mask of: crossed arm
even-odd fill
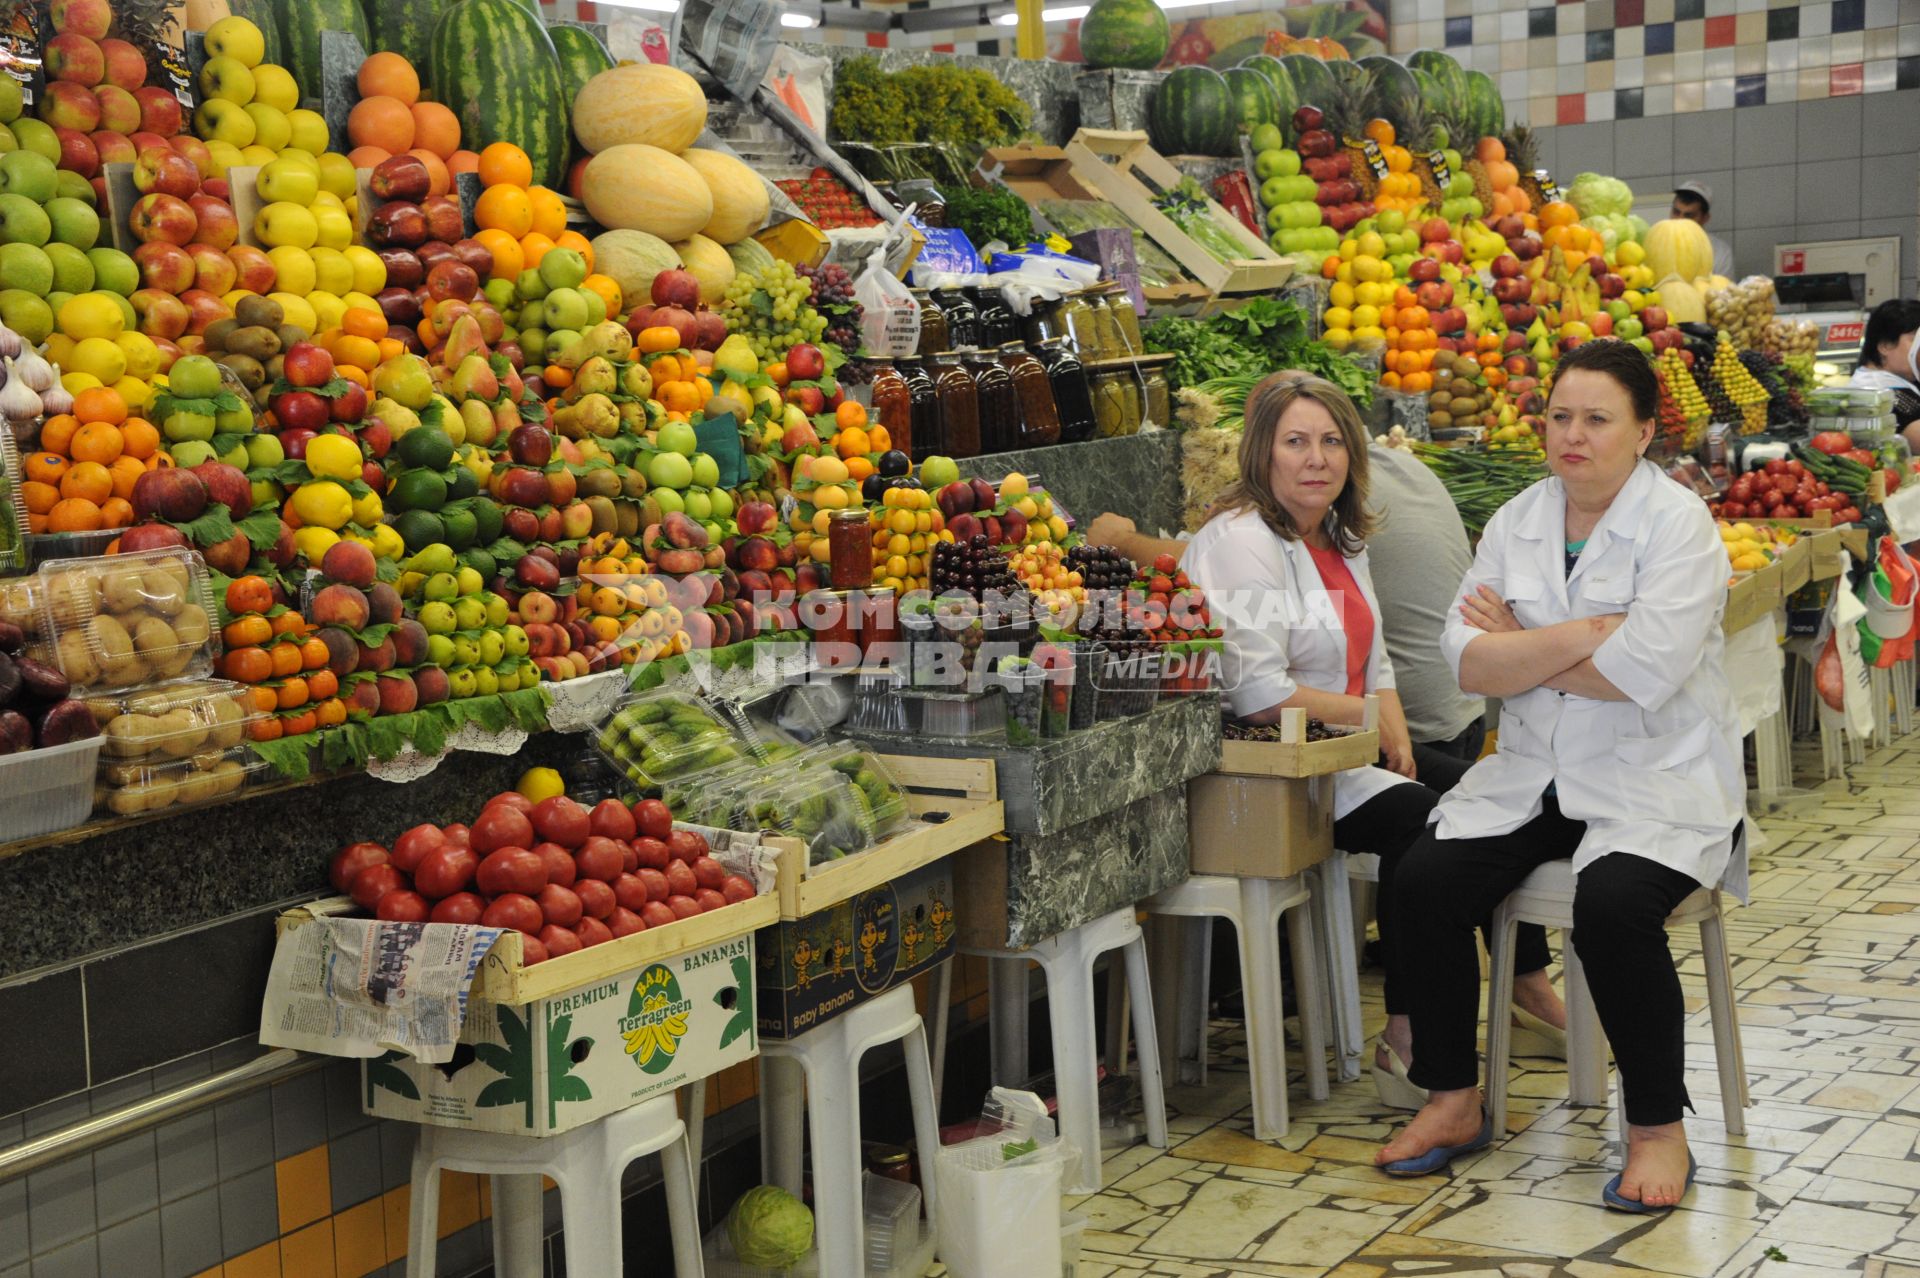
[[[1591,657],[1626,619],[1624,613],[1576,619],[1534,629],[1524,628],[1498,593],[1483,584],[1462,600],[1460,613],[1467,625],[1480,632],[1462,651],[1458,681],[1465,692],[1509,698],[1539,687],[1597,700],[1626,701],[1632,698],[1599,672]]]

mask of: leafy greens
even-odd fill
[[[1308,317],[1301,307],[1290,301],[1263,297],[1252,299],[1239,308],[1200,320],[1169,316],[1152,322],[1144,332],[1147,350],[1175,355],[1168,373],[1172,388],[1197,387],[1214,380],[1266,375],[1293,367],[1334,382],[1363,410],[1372,403],[1373,381],[1364,369],[1336,351],[1308,337]]]

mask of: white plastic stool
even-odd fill
[[[1750,1102],[1719,891],[1701,888],[1683,900],[1665,921],[1668,928],[1696,923],[1700,930],[1713,1038],[1722,1093],[1724,1123],[1729,1134],[1745,1135],[1744,1109]],[[1525,921],[1566,931],[1572,927],[1576,879],[1569,861],[1561,859],[1538,868],[1498,906],[1493,921],[1492,984],[1488,1007],[1503,1008],[1511,1005],[1514,985],[1513,954],[1517,925]],[[1608,1074],[1606,1042],[1575,945],[1562,944],[1568,1019],[1568,1098],[1576,1105],[1603,1106],[1608,1102]],[[1495,1014],[1489,1017],[1487,1101],[1495,1132],[1505,1132],[1512,1018]],[[1620,1137],[1625,1141],[1627,1124],[1623,1104],[1618,1111]]]
[[[493,1178],[493,1224],[496,1271],[505,1278],[540,1274],[544,1224],[542,1175],[552,1177],[560,1191],[568,1273],[583,1278],[619,1278],[623,1275],[621,1191],[622,1172],[637,1158],[657,1151],[661,1156],[676,1274],[697,1278],[704,1273],[691,1164],[674,1094],[668,1093],[561,1134],[536,1138],[421,1125],[412,1163],[407,1278],[432,1278],[436,1271],[440,1171],[448,1170],[490,1174]]]
[[[864,1211],[861,1188],[860,1060],[869,1049],[898,1040],[903,1047],[926,1213],[930,1225],[936,1220],[933,1157],[940,1140],[926,1040],[911,984],[903,984],[789,1040],[761,1039],[760,1098],[764,1179],[798,1196],[802,1188],[801,1116],[804,1108],[812,1140],[813,1198],[820,1274],[853,1276],[864,1272]]]
[[[1359,951],[1352,899],[1352,879],[1378,880],[1378,857],[1371,854],[1350,855],[1336,848],[1329,859],[1307,870],[1311,892],[1310,911],[1322,955],[1326,958],[1325,971],[1338,1081],[1350,1081],[1360,1076],[1364,1042],[1358,975]]]
[[[1077,1171],[1068,1173],[1065,1188],[1071,1194],[1095,1194],[1103,1187],[1097,1076],[1099,1059],[1093,1004],[1093,965],[1100,955],[1117,949],[1123,952],[1148,1142],[1154,1149],[1167,1147],[1167,1123],[1144,941],[1130,905],[1020,951],[963,947],[962,952],[1017,964],[1022,993],[1027,961],[1038,961],[1046,979],[1060,1132],[1077,1153]],[[995,999],[993,1031],[1024,1036],[1026,1001],[1003,988]],[[1023,1087],[1026,1079],[996,1077],[996,1082]],[[1002,1019],[1018,1017],[1021,1023],[1002,1027]],[[996,1049],[996,1067],[1005,1057]]]
[[[1197,950],[1208,943],[1208,921],[1218,916],[1231,920],[1237,933],[1242,980],[1255,1139],[1280,1140],[1288,1129],[1283,997],[1276,928],[1284,913],[1309,904],[1311,894],[1302,876],[1277,879],[1200,875],[1167,889],[1143,903],[1147,912],[1201,920],[1190,929]],[[1325,1100],[1328,1095],[1320,977],[1311,923],[1303,910],[1288,927],[1308,1093],[1313,1100]],[[1205,966],[1189,951],[1185,976],[1199,976],[1198,997],[1187,982],[1181,1009],[1199,1008],[1197,1049],[1203,1068],[1207,1050]]]

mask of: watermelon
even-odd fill
[[[1282,119],[1279,100],[1271,85],[1259,71],[1244,67],[1233,67],[1223,73],[1234,98],[1236,123],[1238,128],[1249,132],[1261,124],[1279,124]]]
[[[1166,15],[1153,0],[1096,0],[1081,21],[1079,33],[1080,49],[1085,65],[1096,68],[1152,69],[1165,58],[1170,44],[1170,28]]]
[[[1362,58],[1355,64],[1373,75],[1373,87],[1367,102],[1370,115],[1391,121],[1398,133],[1406,133],[1406,122],[1419,97],[1419,86],[1406,66],[1384,55],[1371,55]],[[1410,144],[1418,139],[1399,138],[1403,144]]]
[[[1299,104],[1292,79],[1278,59],[1262,52],[1246,59],[1239,65],[1258,71],[1266,78],[1273,89],[1278,104],[1279,116],[1276,122],[1290,141],[1292,136],[1291,121],[1292,114]]]
[[[357,0],[275,0],[282,51],[282,63],[293,75],[304,97],[317,100],[321,94],[321,33],[325,31],[345,32],[356,36],[363,50],[372,49],[372,37],[367,17]]]
[[[529,154],[535,183],[559,190],[565,180],[569,141],[569,111],[558,53],[543,24],[516,0],[458,0],[440,16],[431,38],[426,76],[439,97],[459,115],[463,137],[482,144],[499,141],[513,142]]]
[[[547,27],[548,34],[554,45],[560,64],[564,102],[570,107],[581,87],[595,75],[612,67],[615,61],[606,46],[590,31],[582,27],[560,24]]]
[[[228,10],[231,15],[246,18],[259,28],[263,36],[264,48],[263,62],[283,66],[283,50],[279,30],[279,21],[272,0],[229,0]],[[299,86],[303,93],[309,89],[303,82]],[[319,86],[315,85],[311,90],[317,96]]]
[[[399,54],[417,69],[425,68],[433,26],[452,0],[367,0],[366,13],[373,43],[368,46],[368,52],[390,51]]]
[[[1438,50],[1419,50],[1407,56],[1406,61],[1409,68],[1425,72],[1433,78],[1440,95],[1434,105],[1449,115],[1458,118],[1466,113],[1467,99],[1465,72],[1450,55]]]
[[[1465,73],[1468,106],[1482,137],[1502,135],[1505,128],[1504,102],[1497,87],[1487,74],[1477,69]]]
[[[1293,83],[1297,105],[1310,105],[1319,106],[1330,100],[1332,78],[1325,61],[1303,54],[1289,54],[1279,59]]]
[[[1148,133],[1153,146],[1163,155],[1200,155],[1227,156],[1237,153],[1238,131],[1236,96],[1223,74],[1206,66],[1189,65],[1174,69],[1155,91],[1148,104]]]

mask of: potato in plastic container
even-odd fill
[[[77,692],[107,692],[183,678],[202,678],[211,673],[221,648],[207,566],[197,552],[181,548],[166,548],[94,559],[52,561],[42,566],[45,659],[65,673]]]
[[[128,818],[215,801],[237,793],[270,765],[252,754],[243,744],[224,749],[207,749],[187,758],[142,762],[102,760],[95,795],[95,810]]]
[[[268,716],[254,705],[249,688],[224,679],[183,681],[138,689],[130,693],[88,696],[85,701],[106,738],[103,760],[144,760],[157,763],[194,756],[210,749],[225,750],[239,745],[247,738],[249,725]]]

